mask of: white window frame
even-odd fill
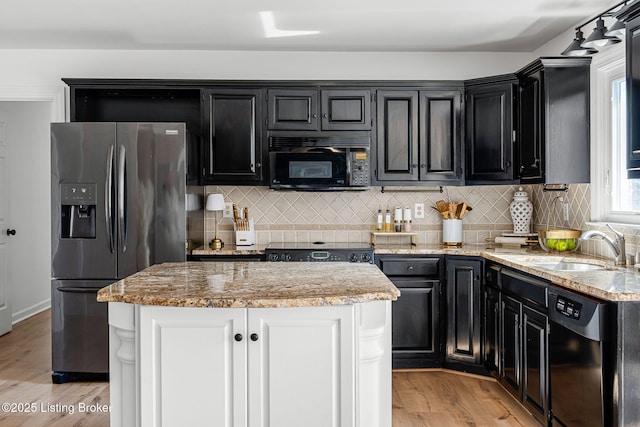
[[[591,66],[591,218],[593,222],[601,222],[640,225],[640,214],[616,212],[612,210],[610,173],[612,154],[611,146],[612,124],[612,82],[626,75],[625,49],[625,43],[619,43],[598,54],[594,55]]]

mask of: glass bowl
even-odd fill
[[[569,252],[575,250],[579,247],[581,231],[577,230],[553,229],[555,230],[542,230],[538,232],[538,241],[543,250],[549,252]]]

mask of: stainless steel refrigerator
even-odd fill
[[[107,304],[97,302],[96,295],[99,289],[154,264],[175,261],[184,261],[186,232],[185,203],[186,180],[185,169],[185,125],[181,123],[51,123],[51,224],[52,306],[51,313],[53,382],[108,378],[108,331]]]

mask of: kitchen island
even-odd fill
[[[157,264],[99,291],[98,301],[109,302],[111,414],[111,426],[200,425],[225,426],[380,426],[391,427],[391,301],[398,297],[399,291],[375,265],[360,263],[295,263],[291,264],[238,262]]]

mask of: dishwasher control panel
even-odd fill
[[[560,296],[558,296],[555,307],[557,311],[566,316],[575,319],[579,319],[582,311],[582,304],[567,298]]]

